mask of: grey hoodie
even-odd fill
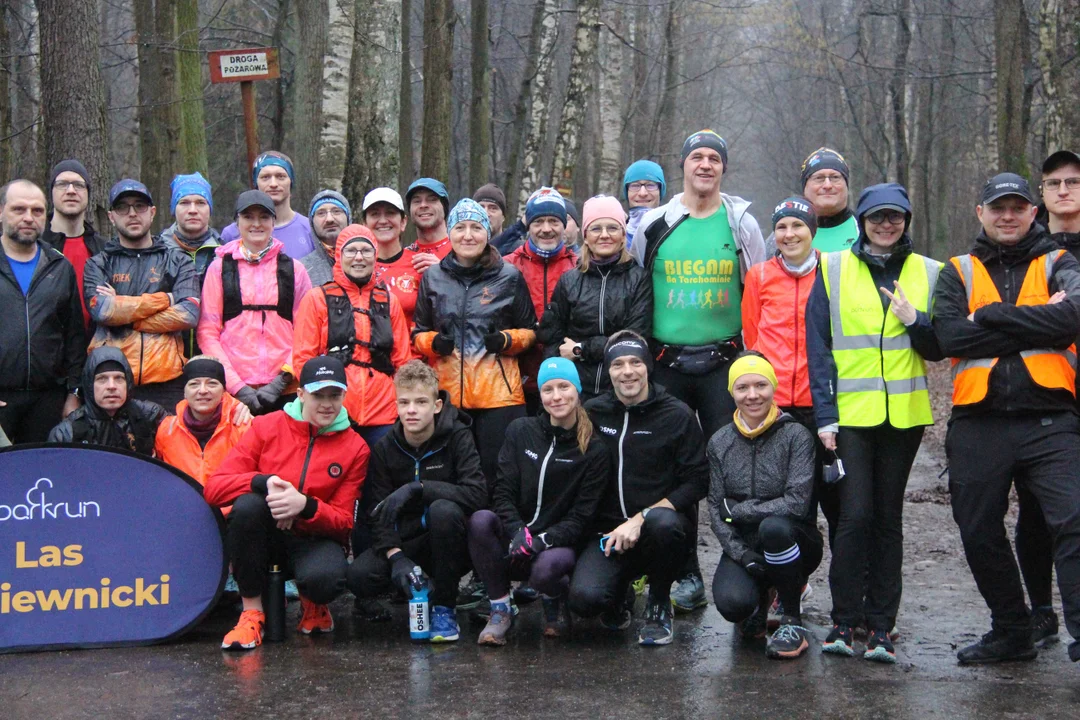
[[[766,260],[764,241],[757,220],[747,211],[752,203],[740,197],[721,193],[721,198],[726,210],[728,221],[739,251],[741,278],[745,278],[746,271],[754,265]],[[658,220],[663,219],[669,230],[689,214],[689,210],[681,201],[684,193],[678,193],[670,199],[668,203],[650,211],[641,219],[631,243],[630,252],[640,265],[645,266],[645,258],[647,241],[644,236],[646,230]],[[651,267],[644,268],[651,272]]]

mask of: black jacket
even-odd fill
[[[704,439],[696,417],[687,405],[670,394],[661,386],[650,381],[649,394],[646,400],[634,406],[624,406],[612,389],[585,404],[596,431],[606,444],[614,462],[612,480],[602,501],[595,526],[600,533],[609,531],[644,508],[666,498],[680,512],[689,516],[695,504],[707,495],[709,478]]]
[[[632,260],[607,266],[591,263],[587,273],[577,269],[564,273],[559,279],[538,329],[538,342],[543,345],[546,358],[558,356],[560,347],[566,336],[582,344],[582,356],[575,359],[584,391],[596,395],[612,386],[604,366],[604,347],[608,337],[618,331],[628,329],[648,338],[652,331],[653,297],[652,282],[649,274]]]
[[[1063,289],[1070,297],[1055,305],[1015,306],[1031,260],[1059,248],[1041,225],[1035,224],[1025,237],[1012,247],[1002,246],[980,233],[970,253],[983,262],[1003,301],[983,306],[974,313],[974,322],[968,320],[969,306],[961,277],[951,262],[946,264],[939,277],[935,295],[934,327],[945,355],[958,358],[1000,358],[990,373],[987,397],[977,404],[953,408],[953,417],[974,414],[1013,414],[1075,411],[1075,398],[1067,391],[1042,388],[1033,382],[1019,354],[1023,350],[1042,348],[1064,349],[1076,340],[1080,324],[1080,263],[1067,251],[1054,263],[1049,283],[1049,295]]]
[[[152,455],[158,426],[168,414],[159,404],[130,398],[135,386],[130,367],[123,353],[116,348],[102,347],[91,352],[83,371],[81,388],[84,402],[82,406],[70,414],[49,433],[48,442],[69,442],[98,445],[134,451],[148,456]],[[94,378],[98,367],[108,361],[118,362],[123,366],[127,379],[128,401],[111,417],[96,404],[94,397]]]
[[[383,436],[372,448],[367,477],[363,489],[362,507],[372,509],[395,490],[408,482],[419,481],[423,483],[423,496],[403,507],[396,526],[373,523],[374,549],[380,553],[402,545],[403,541],[425,533],[426,507],[440,499],[454,501],[469,515],[484,506],[487,496],[487,487],[470,427],[472,422],[470,418],[451,404],[447,393],[439,391],[444,406],[436,416],[434,435],[418,449],[407,443],[401,421],[397,419],[391,432]]]
[[[832,328],[823,272],[819,269],[805,310],[807,354],[811,393],[817,427],[822,428],[839,422],[839,413],[836,402],[835,390],[837,378],[836,364],[832,352]],[[876,287],[893,288],[894,281],[898,280],[906,260],[914,251],[910,236],[905,233],[887,259],[866,252],[866,237],[862,229],[859,238],[849,251],[867,266]],[[927,361],[938,361],[944,357],[929,315],[917,310],[917,319],[907,330],[913,349]],[[889,299],[879,291],[883,309],[888,313]]]
[[[61,387],[73,392],[79,386],[81,373],[86,356],[86,339],[78,285],[74,269],[61,253],[39,240],[39,261],[30,285],[28,295],[24,295],[5,254],[0,251],[0,304],[5,316],[0,325],[0,388],[37,390]]]
[[[611,478],[611,458],[606,446],[594,433],[584,455],[580,451],[577,440],[577,426],[568,430],[553,426],[547,413],[542,410],[538,416],[517,419],[507,428],[505,441],[499,453],[498,472],[494,489],[493,508],[511,536],[527,524],[533,535],[542,535],[550,546],[575,546],[591,525]]]
[[[508,255],[520,247],[524,244],[528,229],[522,220],[518,219],[512,224],[495,237],[491,239],[490,244],[496,248],[502,256]]]
[[[88,220],[84,220],[84,233],[82,237],[87,249],[88,255],[92,256],[104,250],[108,238],[99,235]],[[46,228],[40,238],[63,255],[66,243],[69,238],[64,234],[56,232],[51,229],[51,215],[50,221],[46,224]]]
[[[737,562],[741,562],[742,554],[749,549],[758,549],[758,525],[770,515],[813,524],[815,508],[812,502],[815,468],[815,441],[810,432],[788,413],[781,413],[769,429],[756,438],[746,438],[732,422],[717,431],[708,443],[707,452],[711,477],[708,498],[711,526],[727,555]],[[732,522],[725,522],[726,516],[731,516]]]

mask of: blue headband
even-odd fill
[[[257,180],[262,168],[269,166],[277,166],[285,169],[291,181],[295,183],[295,177],[292,163],[288,159],[268,153],[265,153],[257,157],[253,166],[252,176],[252,180],[257,186]]]

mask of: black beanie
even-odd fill
[[[96,367],[94,373],[95,376],[106,372],[126,372],[125,367],[119,361],[111,360],[105,360]]]
[[[685,139],[681,152],[680,166],[684,165],[687,158],[693,150],[699,147],[707,147],[716,150],[721,157],[723,167],[725,172],[727,171],[728,157],[728,151],[726,142],[717,132],[706,129],[696,132]]]
[[[63,172],[73,172],[79,175],[87,185],[89,190],[91,183],[88,171],[82,163],[74,159],[67,159],[61,161],[54,165],[50,172],[49,185],[48,190],[51,198],[51,192],[56,180],[57,176]]]
[[[792,217],[800,219],[809,227],[812,236],[816,234],[817,222],[816,216],[809,201],[801,196],[792,196],[782,201],[775,207],[771,218],[771,222],[774,228],[779,220],[785,217]]]
[[[839,172],[845,178],[845,183],[849,182],[849,167],[846,161],[840,153],[827,147],[822,147],[810,154],[803,162],[801,169],[801,184],[804,189],[811,175],[820,170],[829,169]]]

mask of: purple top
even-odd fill
[[[298,260],[314,250],[314,240],[308,218],[296,212],[293,219],[283,226],[275,227],[272,234],[274,238],[281,241],[285,252],[290,258]],[[221,241],[222,245],[241,237],[235,222],[225,228],[221,234]]]

